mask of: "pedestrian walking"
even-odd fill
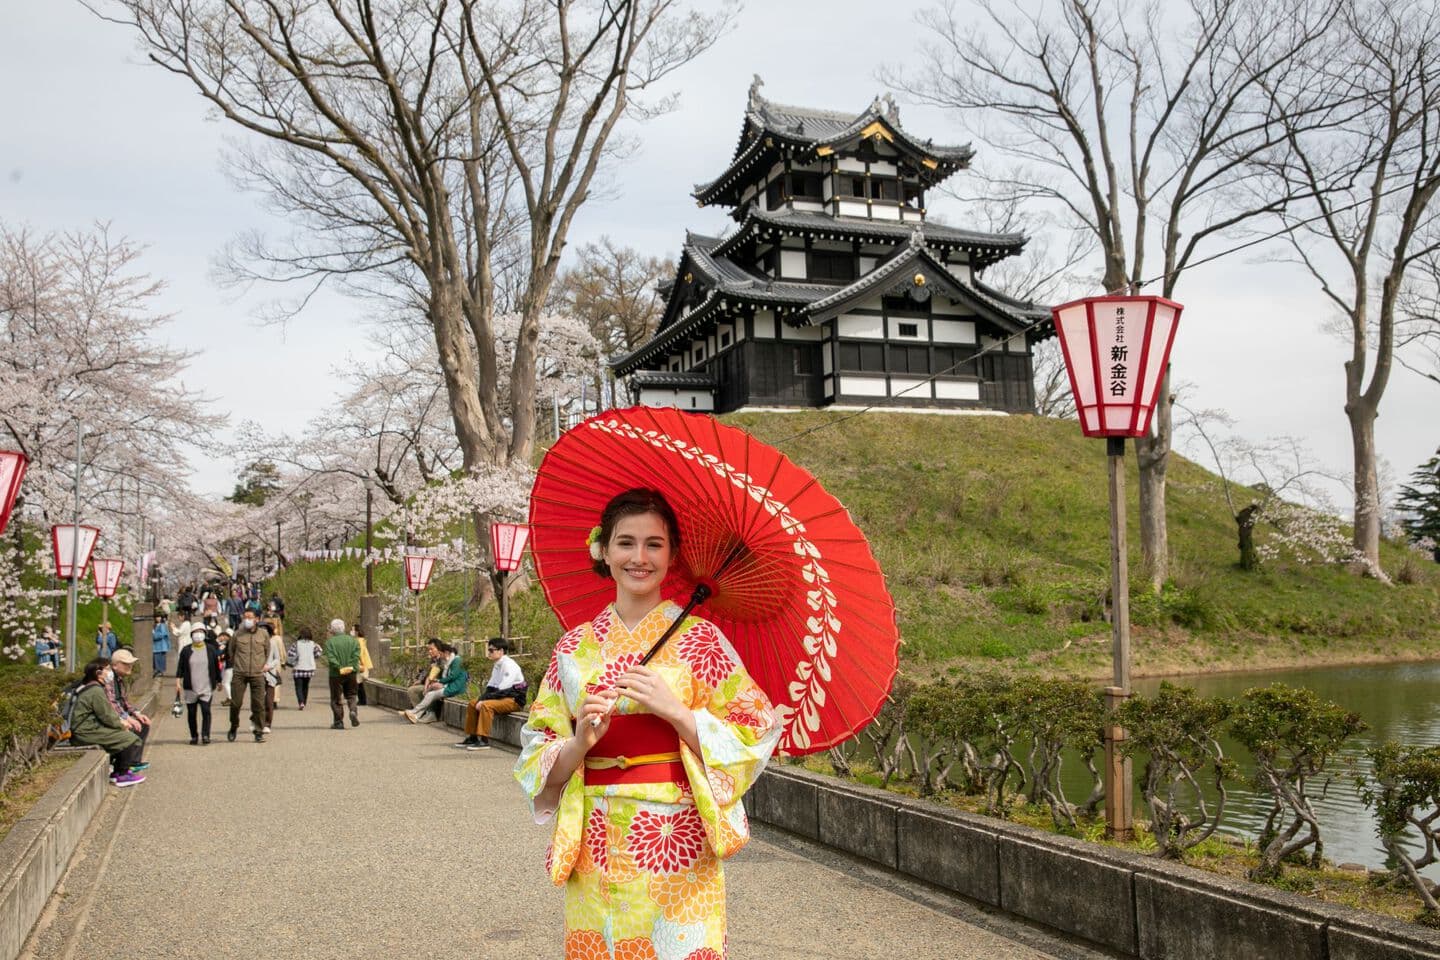
[[[299,630],[293,649],[293,657],[292,678],[294,683],[298,710],[304,710],[308,702],[308,695],[311,681],[316,671],[316,658],[318,647],[309,628],[303,627]]]
[[[171,634],[168,623],[162,619],[156,622],[152,632],[152,675],[157,678],[167,675],[167,665],[171,642]],[[183,638],[184,634],[178,635]]]
[[[287,655],[278,623],[263,620],[260,625],[262,630],[269,633],[269,649],[265,669],[265,722],[262,733],[271,734],[274,719],[274,715],[282,682],[282,671],[286,663]]]
[[[352,628],[352,634],[356,639],[359,645],[361,663],[359,680],[357,684],[357,696],[359,705],[367,706],[367,699],[365,683],[373,669],[373,664],[368,648],[367,639],[360,627],[360,623],[355,623]]]
[[[176,694],[186,705],[191,745],[209,745],[211,738],[212,714],[212,698],[221,681],[220,655],[218,644],[208,638],[204,628],[194,628],[190,636],[190,642],[179,652],[176,679]]]
[[[251,723],[255,743],[264,742],[265,681],[264,676],[270,651],[270,635],[261,629],[258,619],[248,611],[242,619],[240,628],[230,637],[227,647],[227,662],[232,671],[230,694],[230,721],[227,739],[233,742],[237,737],[241,709],[248,689],[251,699]]]
[[[352,728],[359,725],[357,702],[358,675],[360,667],[360,650],[358,640],[346,633],[344,620],[335,619],[330,622],[330,636],[327,640],[324,649],[326,661],[329,671],[329,683],[333,721],[331,729],[344,729],[342,706],[342,695],[348,710]]]

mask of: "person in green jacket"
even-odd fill
[[[431,638],[427,644],[439,657],[439,673],[435,680],[427,684],[427,689],[414,708],[403,713],[411,723],[427,723],[440,721],[444,698],[464,695],[468,684],[468,674],[455,646],[436,638]]]
[[[324,646],[324,653],[329,673],[329,682],[333,720],[331,728],[343,730],[342,694],[346,702],[352,727],[359,725],[357,704],[358,678],[361,662],[359,641],[345,632],[345,622],[339,618],[330,622],[330,635]]]
[[[112,765],[110,781],[118,787],[129,787],[145,781],[144,774],[131,771],[131,767],[140,762],[142,747],[141,738],[125,727],[106,695],[105,686],[111,668],[108,659],[96,658],[85,664],[81,686],[76,694],[70,722],[71,742],[76,745],[94,745],[106,750],[110,754]]]

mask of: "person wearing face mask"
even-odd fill
[[[82,685],[76,695],[70,726],[72,744],[99,746],[110,755],[112,766],[110,782],[118,787],[128,787],[144,782],[145,776],[130,769],[141,762],[142,743],[140,737],[125,726],[111,704],[105,688],[111,677],[111,665],[102,658],[96,658],[85,664],[82,677]]]
[[[248,689],[250,695],[251,726],[255,742],[265,742],[264,728],[265,684],[264,676],[270,652],[270,633],[260,628],[257,616],[252,612],[246,610],[239,627],[231,637],[227,649],[227,661],[232,670],[229,729],[226,738],[233,742],[237,737],[241,709]]]
[[[190,635],[190,643],[179,652],[176,680],[176,695],[186,703],[191,745],[210,744],[212,716],[211,703],[214,692],[219,686],[221,677],[219,645],[208,638],[204,628],[195,628]],[[197,713],[201,722],[197,724]]]

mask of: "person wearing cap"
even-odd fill
[[[112,770],[109,781],[118,787],[129,787],[145,781],[145,777],[140,773],[143,744],[139,736],[124,724],[111,703],[105,688],[114,666],[104,658],[95,658],[84,665],[81,685],[76,694],[70,726],[72,744],[98,746],[110,755]]]
[[[140,738],[142,755],[151,730],[151,718],[130,705],[126,690],[126,681],[131,674],[137,659],[129,649],[120,646],[110,658],[105,687],[106,696],[125,728],[136,734]],[[131,772],[138,772],[148,767],[148,762],[131,763]]]
[[[214,692],[221,680],[220,656],[218,644],[208,638],[206,630],[202,627],[194,627],[190,635],[190,642],[179,653],[176,680],[176,695],[186,703],[191,745],[209,745],[211,738],[212,712],[211,703]],[[197,712],[201,722],[197,724]]]
[[[243,616],[241,624],[230,639],[227,649],[227,661],[233,671],[230,701],[228,740],[233,742],[237,737],[241,709],[248,689],[251,699],[251,724],[255,743],[264,742],[265,672],[270,650],[270,634],[261,629],[258,618],[254,613],[247,610]]]

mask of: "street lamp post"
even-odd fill
[[[530,530],[527,525],[510,523],[492,522],[491,527],[492,554],[495,572],[494,576],[500,613],[500,636],[508,638],[510,630],[507,583],[510,574],[519,568]]]
[[[373,505],[374,481],[368,473],[364,479],[366,511],[365,516],[365,557],[364,561],[365,581],[364,595],[360,598],[360,613],[359,620],[362,634],[367,638],[367,642],[377,669],[381,669],[388,653],[388,645],[379,643],[378,631],[379,601],[374,592],[373,571]]]
[[[1052,312],[1084,436],[1106,438],[1109,506],[1112,610],[1112,685],[1105,690],[1106,712],[1112,716],[1130,695],[1130,625],[1124,458],[1125,439],[1146,436],[1162,384],[1182,305],[1161,297],[1117,295],[1082,299],[1053,308]],[[1127,839],[1133,831],[1133,780],[1130,761],[1121,751],[1127,732],[1112,720],[1105,728],[1106,806],[1107,835]]]
[[[122,558],[93,558],[91,568],[96,595],[102,600],[101,624],[108,620],[108,604],[117,591],[121,576],[125,565]]]
[[[97,527],[77,524],[53,525],[51,531],[52,549],[57,578],[69,580],[69,605],[67,611],[66,647],[66,666],[71,670],[75,670],[76,656],[76,606],[78,591],[78,578],[89,564],[91,555],[100,532]]]
[[[16,451],[0,450],[0,535],[6,530],[29,461],[25,454]]]
[[[426,588],[433,572],[435,558],[427,555],[406,553],[404,560],[405,574],[408,588],[415,594],[415,633],[417,649],[420,644],[421,629],[420,624],[420,595]]]

